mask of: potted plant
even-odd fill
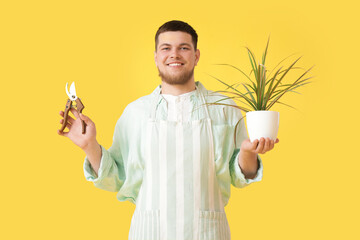
[[[257,139],[269,137],[274,140],[276,139],[279,125],[279,112],[269,110],[276,104],[281,104],[293,108],[293,107],[279,101],[286,93],[291,92],[297,93],[296,89],[310,83],[309,81],[312,77],[304,77],[312,68],[312,67],[297,76],[293,82],[285,83],[286,77],[291,70],[298,69],[303,69],[294,65],[299,61],[301,57],[298,58],[285,68],[279,65],[292,55],[279,62],[274,69],[269,72],[265,64],[270,38],[268,38],[267,44],[261,62],[257,62],[256,57],[250,49],[246,47],[251,66],[250,75],[238,68],[229,64],[218,64],[232,67],[239,71],[245,78],[248,82],[243,82],[231,85],[213,76],[218,81],[227,86],[226,90],[216,92],[224,93],[227,97],[211,104],[222,105],[226,105],[240,109],[246,113],[246,122],[250,141]],[[241,104],[237,105],[222,103],[222,101],[230,98]],[[237,126],[242,119],[240,119],[236,126]]]

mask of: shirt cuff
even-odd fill
[[[105,173],[109,170],[110,166],[107,150],[101,145],[100,144],[102,155],[101,154],[100,166],[98,171],[98,175],[96,175],[96,173],[92,167],[90,161],[89,161],[87,156],[85,157],[84,166],[83,164],[84,173],[86,180],[89,181],[96,183],[100,181],[106,175]]]
[[[247,179],[241,169],[239,165],[239,161],[238,160],[240,152],[240,150],[238,154],[237,154],[233,164],[234,164],[233,168],[234,167],[236,179],[238,179],[243,183],[246,185],[250,184],[254,182],[257,182],[262,180],[263,172],[263,165],[260,157],[257,154],[258,168],[256,175],[253,179]]]

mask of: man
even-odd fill
[[[117,192],[117,198],[121,201],[128,200],[137,205],[132,220],[129,239],[230,239],[230,233],[224,209],[230,195],[230,182],[236,187],[244,187],[252,182],[262,180],[262,164],[257,154],[265,153],[274,147],[275,141],[268,139],[257,140],[252,143],[248,140],[243,120],[236,133],[236,145],[233,139],[236,124],[241,117],[240,111],[232,107],[204,104],[216,101],[224,97],[206,90],[202,84],[194,81],[194,69],[199,60],[200,52],[197,48],[197,34],[191,26],[181,21],[170,21],[159,27],[155,37],[155,60],[162,82],[152,94],[143,97],[129,104],[116,124],[112,147],[108,151],[97,143],[95,124],[85,115],[79,114],[72,109],[76,119],[69,118],[67,126],[70,131],[58,134],[68,137],[86,153],[84,168],[86,179],[93,182],[95,186],[105,190]],[[81,118],[87,124],[86,135],[81,133]],[[231,99],[224,102],[235,104]]]

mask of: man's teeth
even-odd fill
[[[173,63],[169,64],[169,66],[179,66],[183,64],[180,63]]]

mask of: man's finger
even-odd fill
[[[265,140],[264,138],[261,138],[258,145],[256,149],[256,152],[261,153],[262,153],[264,148]]]
[[[74,124],[75,120],[76,119],[74,119],[70,116],[68,116],[67,120],[70,124]],[[61,119],[60,122],[62,124],[64,119]]]
[[[89,117],[81,113],[80,114],[81,121],[82,120],[87,124],[85,125],[89,125],[93,124],[93,123]]]
[[[264,145],[263,153],[264,153],[270,150],[270,148],[271,140],[268,138],[266,138]]]
[[[62,132],[59,130],[57,130],[58,135],[65,136],[63,137],[68,137],[68,132]]]
[[[70,110],[72,113],[76,118],[76,119],[79,118],[79,114],[76,109],[72,107],[71,109],[70,107]]]
[[[268,150],[272,150],[274,148],[274,144],[275,144],[274,140],[271,139],[270,144],[270,149]]]
[[[70,131],[70,129],[72,125],[71,123],[67,122],[66,126]],[[64,120],[65,119],[61,119],[60,122],[60,124],[63,124]]]
[[[75,119],[73,118],[68,114],[68,118],[67,116],[69,122],[72,124],[74,123]],[[64,117],[64,112],[62,111],[60,111],[59,115],[60,113],[60,116]],[[72,107],[71,112],[75,115],[72,110],[73,109]],[[75,111],[76,113],[76,110]]]
[[[254,150],[255,151],[259,143],[259,141],[260,140],[256,139],[251,143],[252,145],[252,150]]]

